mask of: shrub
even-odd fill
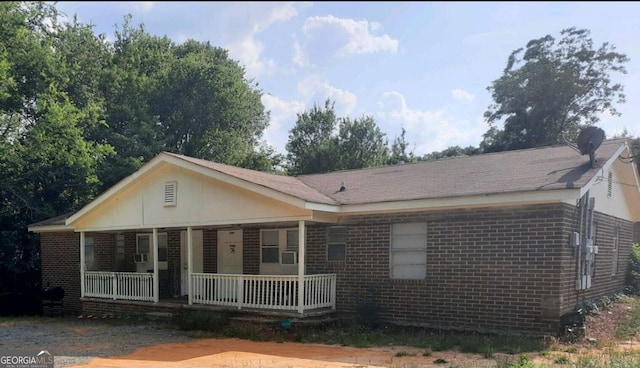
[[[624,289],[626,294],[633,295],[640,295],[640,244],[634,242],[631,246],[631,252],[629,261],[629,265],[626,276],[625,285]]]

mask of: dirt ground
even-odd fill
[[[484,368],[501,366],[519,359],[520,355],[494,354],[490,359],[478,354],[466,354],[457,350],[429,352],[424,348],[393,346],[370,348],[359,348],[331,345],[284,342],[280,339],[265,337],[269,342],[260,342],[237,339],[202,338],[153,323],[125,320],[111,322],[97,319],[59,318],[36,318],[32,320],[7,320],[0,323],[0,349],[29,348],[47,348],[54,353],[57,367],[111,368],[122,367],[200,367],[293,368],[381,367],[400,368],[440,367],[448,368],[457,367]],[[587,327],[585,337],[573,342],[550,341],[551,347],[547,352],[525,353],[532,362],[544,363],[546,367],[567,367],[566,360],[575,361],[583,355],[609,354],[613,350],[631,350],[640,352],[640,338],[635,337],[626,342],[615,338],[615,328],[629,318],[631,310],[631,300],[616,303],[587,318]],[[557,364],[560,358],[565,359],[565,364]]]
[[[502,354],[496,354],[490,359],[477,354],[467,354],[456,351],[434,352],[425,355],[425,349],[411,347],[393,346],[378,348],[356,348],[330,345],[308,344],[288,342],[258,342],[236,339],[195,339],[187,342],[163,344],[139,348],[131,354],[95,359],[88,364],[76,367],[93,368],[139,367],[208,367],[285,368],[298,367],[302,368],[373,367],[407,368],[420,367],[467,367],[476,368],[495,367],[500,363],[516,361],[519,357]],[[526,354],[533,362],[545,364],[549,367],[566,367],[566,364],[553,364],[557,357],[564,356],[575,361],[581,354],[597,354],[600,349],[640,349],[640,343],[637,339],[621,342],[614,339],[615,327],[626,319],[632,310],[629,302],[619,302],[593,315],[587,316],[587,330],[584,338],[570,343],[556,342],[551,352]]]

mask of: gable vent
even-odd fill
[[[176,181],[173,181],[169,182],[165,182],[164,193],[164,205],[165,207],[172,206],[176,206],[177,204],[177,183]]]

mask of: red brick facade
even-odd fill
[[[356,216],[342,219],[340,225],[347,226],[346,261],[327,261],[326,233],[328,225],[307,225],[306,273],[337,273],[336,309],[342,316],[355,317],[359,306],[366,302],[375,302],[380,319],[397,323],[439,328],[493,332],[519,331],[539,334],[558,333],[561,315],[571,311],[582,301],[621,291],[629,255],[629,244],[640,237],[640,225],[596,213],[596,266],[591,289],[579,292],[575,290],[576,270],[576,249],[568,241],[577,221],[575,207],[563,204],[550,204],[497,208],[461,209],[414,213]],[[79,313],[79,238],[78,233],[42,233],[42,259],[43,283],[63,286],[67,292],[65,306]],[[390,246],[391,224],[406,222],[425,222],[427,227],[427,271],[425,280],[395,280],[390,277]],[[244,274],[258,274],[260,267],[259,228],[243,228]],[[114,234],[86,234],[95,237],[96,248],[110,248],[96,252],[96,263],[103,270],[112,270],[114,266]],[[205,230],[203,234],[203,264],[205,272],[217,272],[216,230]],[[180,266],[180,231],[168,231],[169,276]],[[135,249],[135,234],[125,234],[127,258],[132,260]],[[180,280],[170,276],[167,289],[175,288]],[[614,252],[614,235],[618,226],[618,251]],[[618,261],[615,274],[613,256],[616,252]],[[131,260],[126,271],[136,267]]]

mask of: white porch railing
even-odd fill
[[[245,308],[255,308],[277,310],[298,310],[298,275],[249,275],[227,274],[195,273],[192,276],[192,285],[193,295],[192,300],[194,304],[206,304],[237,307],[238,309]],[[330,307],[335,310],[336,275],[332,274],[304,275],[304,303],[303,310]]]
[[[105,272],[87,271],[85,274],[84,286],[84,297],[105,298],[123,300],[150,301],[154,301],[153,290],[153,273],[115,272]]]

